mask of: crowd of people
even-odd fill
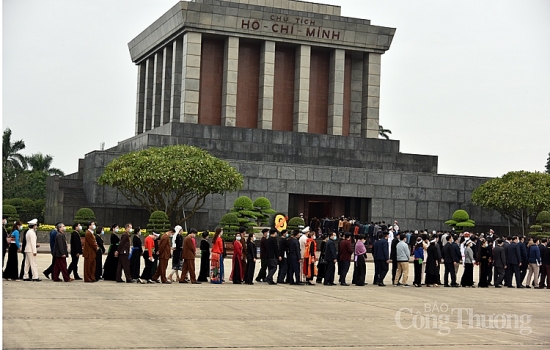
[[[348,286],[347,275],[353,263],[352,285],[367,286],[367,248],[371,248],[374,262],[373,284],[383,287],[391,263],[391,285],[409,287],[409,266],[412,261],[414,278],[412,284],[416,287],[473,287],[477,287],[550,288],[550,250],[545,239],[518,237],[496,237],[492,230],[487,234],[415,231],[400,232],[398,222],[391,226],[375,223],[364,225],[353,233],[338,227],[325,233],[321,224],[313,231],[309,227],[291,230],[263,229],[258,252],[255,234],[242,226],[234,236],[231,263],[232,268],[228,280],[235,284],[253,284],[259,282],[271,284],[310,285],[316,284]],[[199,247],[201,257],[198,277],[196,276],[195,259],[197,251],[197,230],[191,229],[184,237],[182,226],[176,226],[163,233],[152,231],[142,242],[140,229],[129,223],[122,229],[116,224],[112,225],[109,248],[105,248],[103,227],[90,222],[81,241],[82,225],[73,225],[69,251],[63,223],[58,223],[50,235],[51,264],[42,274],[56,281],[84,280],[91,283],[103,280],[109,280],[121,283],[160,283],[169,284],[173,282],[197,284],[208,282],[215,284],[225,283],[224,259],[227,255],[222,228],[217,228],[210,244],[208,231],[202,232]],[[36,257],[38,247],[36,231],[38,223],[36,219],[28,222],[28,230],[22,233],[22,222],[16,221],[10,234],[5,230],[6,221],[4,217],[4,257],[8,254],[2,278],[9,280],[39,281]],[[78,263],[82,255],[84,259],[83,276],[79,275]],[[23,260],[19,271],[18,252],[23,253]],[[255,273],[257,259],[261,261],[259,273]],[[478,265],[478,275],[474,277],[474,265]],[[171,258],[171,272],[166,271]],[[66,266],[70,254],[72,262]],[[460,282],[457,276],[462,268]]]

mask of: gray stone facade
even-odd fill
[[[108,163],[121,154],[146,148],[182,144],[197,146],[228,162],[244,175],[244,188],[239,192],[208,197],[204,206],[188,224],[199,229],[213,229],[238,196],[267,197],[277,211],[297,216],[306,196],[347,204],[333,208],[332,216],[353,215],[364,221],[398,220],[401,227],[407,229],[446,229],[444,223],[457,208],[466,209],[482,230],[492,226],[496,230],[507,225],[496,212],[482,210],[470,203],[471,192],[487,178],[437,174],[437,157],[400,153],[399,141],[378,139],[381,57],[390,45],[396,29],[372,25],[369,20],[339,16],[341,7],[288,0],[242,0],[236,1],[196,0],[177,4],[129,43],[130,54],[137,67],[136,135],[107,150],[88,153],[80,162],[78,172],[62,178],[50,177],[47,184],[46,222],[72,222],[76,210],[82,207],[94,208],[99,224],[133,222],[136,227],[147,225],[148,213],[135,205],[112,188],[99,186],[97,180]],[[224,39],[221,96],[221,125],[198,124],[202,38],[213,35]],[[240,40],[261,40],[259,79],[258,121],[256,129],[236,128]],[[281,43],[293,45],[295,54],[292,131],[273,131],[274,82],[276,46]],[[329,52],[327,134],[308,133],[310,90],[310,74],[312,47]],[[343,110],[346,102],[349,109],[349,136],[343,136]],[[351,80],[345,81],[346,56],[350,58]],[[344,86],[348,86],[350,92],[346,100]]]

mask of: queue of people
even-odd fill
[[[484,288],[489,286],[514,288],[513,279],[517,288],[550,288],[550,250],[547,246],[547,239],[515,237],[497,238],[493,233],[476,235],[466,232],[460,235],[449,232],[417,232],[412,236],[396,231],[392,229],[378,231],[372,242],[372,257],[374,261],[373,284],[382,287],[392,263],[391,285],[409,287],[409,266],[412,261],[414,277],[412,285],[416,287],[477,287]],[[153,230],[142,242],[140,228],[134,229],[131,223],[126,224],[123,230],[116,224],[112,225],[109,248],[105,248],[103,227],[90,221],[81,244],[82,225],[74,224],[68,251],[64,223],[57,223],[50,234],[51,265],[42,273],[49,279],[68,282],[79,280],[91,283],[103,280],[109,280],[121,283],[168,284],[175,282],[197,284],[208,281],[213,284],[225,284],[223,229],[217,228],[210,245],[208,231],[201,233],[200,252],[200,272],[196,277],[197,230],[191,228],[184,238],[182,226],[173,227],[162,234]],[[352,285],[366,286],[368,237],[360,233],[356,235],[343,231],[320,234],[307,228],[280,232],[275,229],[263,229],[258,252],[255,234],[241,227],[235,235],[231,264],[232,268],[228,280],[234,284],[252,284],[259,282],[271,284],[310,285],[316,284],[348,286],[347,275],[353,263]],[[38,247],[36,231],[39,222],[35,219],[28,222],[28,230],[23,233],[21,221],[15,222],[9,235],[4,227],[4,259],[7,251],[8,256],[3,273],[3,279],[39,282],[36,256]],[[84,257],[83,278],[78,274],[79,256]],[[23,252],[23,259],[19,273],[18,252]],[[261,261],[257,276],[255,272],[257,259]],[[478,275],[474,277],[474,265],[478,265]],[[457,278],[462,265],[462,277]],[[70,254],[72,262],[66,266]],[[171,259],[171,273],[167,271]],[[102,256],[107,254],[104,264]],[[141,269],[141,258],[145,265]]]

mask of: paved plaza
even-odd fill
[[[388,276],[385,282],[389,286],[302,286],[255,284],[251,286],[228,283],[221,285],[204,284],[141,285],[110,282],[86,283],[79,281],[68,283],[3,281],[3,349],[12,349],[246,349],[263,348],[267,349],[298,348],[302,350],[320,348],[370,348],[387,349],[449,346],[453,349],[550,349],[550,311],[548,290],[444,288],[416,288],[392,287]],[[50,254],[39,254],[38,265],[40,273],[50,264]],[[367,281],[372,282],[373,263],[367,264]],[[350,284],[352,274],[351,270],[347,277]]]

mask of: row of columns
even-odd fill
[[[198,123],[201,55],[201,43],[202,37],[201,33],[188,32],[157,52],[138,65],[136,117],[136,134],[140,134],[170,122]],[[378,138],[379,99],[380,95],[380,62],[381,54],[364,52],[363,57],[352,57],[351,73],[350,135],[371,138]],[[328,116],[327,131],[328,135],[342,135],[343,131],[345,65],[345,50],[333,49],[330,56]],[[296,50],[295,64],[294,109],[293,132],[308,132],[309,106],[309,89],[311,45],[299,45]],[[236,126],[236,118],[239,42],[239,37],[227,37],[225,42],[223,76],[221,124],[225,126]],[[272,129],[274,96],[275,52],[275,41],[264,41],[261,48],[259,86],[258,129]]]

